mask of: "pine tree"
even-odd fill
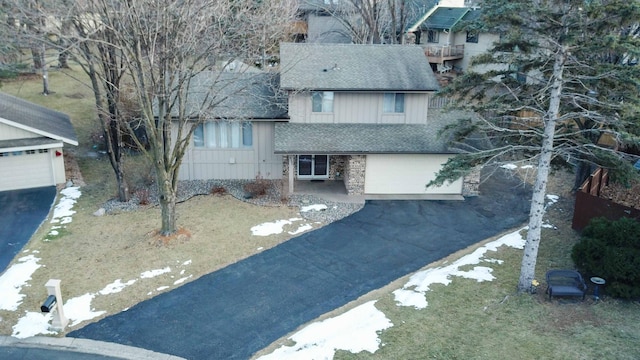
[[[464,119],[446,129],[452,140],[452,146],[463,152],[447,163],[431,186],[456,178],[475,167],[515,161],[536,161],[538,168],[532,195],[528,230],[518,286],[518,292],[531,291],[540,239],[546,189],[552,161],[572,165],[582,173],[593,164],[611,169],[620,179],[633,174],[629,156],[620,150],[638,145],[640,67],[636,65],[640,54],[639,28],[640,6],[639,1],[601,0],[568,0],[562,1],[540,0],[485,0],[481,7],[482,15],[476,22],[463,25],[465,29],[500,35],[500,40],[493,44],[487,53],[473,59],[471,69],[444,90],[443,94],[456,99],[456,107],[474,111],[475,119]],[[479,134],[486,141],[477,141]]]

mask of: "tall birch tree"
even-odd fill
[[[638,145],[638,90],[640,86],[640,68],[636,65],[640,50],[635,24],[640,18],[640,4],[634,1],[606,0],[595,1],[579,0],[554,1],[548,0],[521,1],[501,0],[486,0],[481,2],[482,16],[477,23],[466,24],[467,29],[500,34],[500,41],[493,44],[486,54],[474,58],[471,69],[442,92],[456,100],[455,107],[471,110],[477,114],[476,119],[464,119],[445,130],[452,138],[452,146],[462,153],[447,162],[432,185],[456,178],[478,166],[495,165],[519,161],[536,162],[538,167],[533,189],[526,242],[517,289],[521,292],[531,292],[540,242],[547,184],[552,162],[566,163],[575,167],[580,163],[596,164],[612,169],[619,177],[631,173],[631,163],[622,148]],[[479,135],[486,141],[477,141]]]

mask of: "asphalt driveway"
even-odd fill
[[[4,271],[8,265],[30,239],[38,228],[46,218],[54,202],[56,195],[56,188],[53,186],[37,188],[0,192],[0,273]]]
[[[203,277],[167,293],[162,294],[122,312],[72,332],[67,336],[113,342],[193,359],[245,359],[301,325],[420,268],[459,250],[525,222],[528,214],[530,193],[515,181],[495,176],[480,187],[484,195],[461,201],[368,201],[361,211],[317,230],[302,235],[278,246]]]

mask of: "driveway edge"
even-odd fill
[[[39,348],[54,351],[62,351],[101,355],[106,356],[131,360],[150,360],[154,359],[163,360],[184,360],[183,358],[134,347],[100,341],[67,337],[63,338],[43,337],[34,337],[22,339],[6,336],[0,336],[0,347],[33,348]]]

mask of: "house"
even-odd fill
[[[433,70],[442,73],[454,70],[464,71],[468,69],[472,58],[486,51],[495,42],[499,40],[499,35],[484,32],[461,30],[457,30],[465,23],[472,22],[480,17],[481,9],[473,7],[453,7],[437,6],[431,10],[407,29],[407,33],[411,35],[412,42],[424,47],[425,53]]]
[[[29,102],[4,93],[0,93],[0,191],[4,191],[39,187],[52,186],[65,182],[65,172],[63,156],[63,144],[78,146],[78,141],[74,129],[67,115]]]
[[[351,36],[349,29],[339,19],[341,12],[338,1],[332,0],[299,0],[298,8],[297,21],[294,25],[294,39],[296,42],[329,43],[352,43]]]
[[[280,88],[287,92],[289,122],[275,122],[275,153],[284,156],[284,177],[288,180],[289,192],[295,192],[295,181],[342,181],[349,195],[362,195],[366,198],[403,199],[461,199],[464,192],[463,179],[437,187],[425,187],[444,163],[454,155],[448,149],[446,139],[438,137],[438,132],[450,119],[438,112],[431,116],[428,103],[439,86],[421,47],[412,45],[367,45],[284,43],[280,45],[281,71]]]
[[[278,87],[279,77],[273,73],[245,69],[239,72],[232,71],[224,72],[209,71],[201,73],[191,81],[189,92],[189,100],[192,105],[187,113],[199,115],[206,96],[216,96],[211,101],[221,101],[210,110],[205,110],[206,118],[195,131],[192,142],[184,156],[179,174],[179,180],[230,179],[254,179],[258,177],[266,179],[281,179],[283,169],[282,156],[274,153],[273,141],[275,121],[288,121],[286,109],[286,99],[279,97]]]

